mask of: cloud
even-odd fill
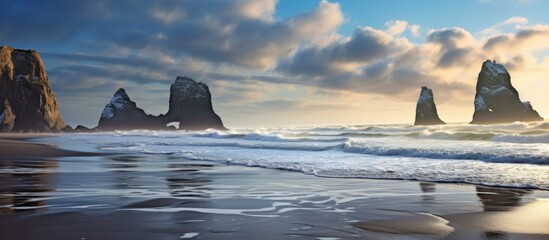
[[[323,36],[332,32],[338,28],[342,24],[344,20],[343,14],[338,3],[331,3],[325,0],[322,0],[316,10],[301,15],[290,20],[289,23],[297,34],[301,37],[310,37]]]
[[[486,52],[494,54],[499,53],[509,53],[530,52],[534,50],[549,49],[549,44],[547,44],[549,40],[549,26],[545,25],[535,25],[533,26],[525,26],[518,28],[516,32],[511,34],[504,34],[495,36],[488,39],[483,46],[483,48]]]
[[[281,61],[277,70],[291,76],[297,77],[296,83],[316,86],[329,89],[335,89],[389,96],[403,96],[410,97],[416,94],[415,91],[409,91],[424,85],[428,85],[434,88],[444,89],[448,88],[450,92],[447,96],[451,96],[469,89],[469,85],[452,79],[441,80],[439,76],[431,69],[451,67],[470,60],[473,55],[473,49],[470,45],[473,41],[471,34],[461,28],[453,28],[430,31],[425,44],[415,45],[404,38],[395,35],[401,35],[404,24],[396,23],[400,26],[398,31],[390,28],[396,24],[389,24],[389,28],[385,31],[367,27],[357,29],[352,36],[325,47],[315,47],[303,49],[288,59]],[[390,30],[394,34],[389,34]]]
[[[368,63],[378,59],[390,57],[394,53],[407,48],[411,46],[407,40],[397,39],[386,32],[369,27],[357,28],[352,36],[341,40],[324,47],[312,47],[303,49],[299,51],[291,58],[281,62],[277,68],[280,71],[296,75],[308,75],[321,76],[329,74],[336,74],[353,71],[357,65]]]
[[[495,25],[495,27],[499,27],[507,25],[523,25],[528,23],[528,19],[524,17],[516,16],[514,17],[512,17],[499,24]]]
[[[409,22],[401,20],[392,20],[385,23],[386,29],[387,34],[391,35],[395,37],[399,37],[400,36],[407,31],[409,31],[413,37],[419,37],[421,34],[421,29],[420,25],[416,24],[410,24]]]
[[[471,62],[475,57],[475,52],[473,46],[473,36],[467,31],[460,28],[445,28],[438,30],[431,30],[427,37],[426,42],[438,46],[439,48],[438,54],[434,55],[433,57],[438,60],[437,67],[446,68],[454,66],[462,66]]]
[[[164,32],[167,38],[159,43],[159,46],[169,46],[170,51],[176,49],[181,54],[187,54],[193,57],[219,63],[225,63],[242,66],[254,69],[264,69],[272,67],[276,64],[277,59],[287,55],[293,51],[301,44],[334,31],[340,25],[343,20],[339,5],[322,1],[315,10],[299,15],[285,21],[271,20],[272,16],[264,17],[273,11],[257,14],[249,9],[258,9],[257,2],[239,5],[239,15],[229,14],[230,18],[224,18],[222,14],[211,12],[191,21],[185,21]]]
[[[151,14],[153,18],[155,18],[165,24],[170,24],[184,17],[185,17],[185,13],[181,10],[175,9],[176,10],[170,9],[161,9],[157,8],[150,11]]]
[[[463,47],[468,45],[473,39],[472,35],[464,29],[460,28],[453,27],[455,28],[445,28],[438,30],[431,30],[428,34],[426,42],[429,43],[433,43],[441,45],[444,48],[450,49]]]
[[[504,34],[504,33],[515,30],[519,28],[528,24],[528,19],[524,17],[519,16],[516,16],[509,18],[502,22],[493,25],[485,29],[484,29],[480,32],[480,36],[483,38],[488,38]]]
[[[407,29],[409,24],[408,23],[407,21],[398,20],[394,20],[386,23],[385,24],[387,28],[386,32],[390,35],[395,36],[399,36]]]
[[[421,34],[421,27],[419,25],[415,24],[410,26],[410,31],[413,37],[419,37]]]
[[[334,33],[344,19],[339,4],[321,1],[317,8],[285,20],[279,20],[274,17],[276,0],[255,1],[249,0],[219,0],[213,4],[195,0],[187,1],[165,0],[135,4],[130,1],[109,1],[103,0],[78,2],[61,0],[52,5],[36,0],[22,0],[15,3],[2,4],[8,9],[0,17],[3,26],[0,30],[0,38],[7,42],[32,43],[35,36],[41,36],[40,42],[71,42],[108,56],[107,48],[128,48],[134,51],[142,49],[150,49],[175,57],[184,55],[216,63],[236,65],[254,69],[265,69],[274,66],[278,58],[288,55],[302,44]],[[55,25],[55,31],[50,27]]]

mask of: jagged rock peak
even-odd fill
[[[520,100],[518,91],[512,86],[510,75],[505,67],[495,61],[486,60],[483,64],[477,80],[476,93],[474,101],[475,111],[473,115],[473,119],[471,123],[476,124],[483,124],[502,123],[520,121],[539,121],[543,120],[528,101],[524,102]]]
[[[119,88],[115,93],[108,104],[105,107],[102,113],[101,118],[105,118],[109,119],[114,117],[114,114],[119,112],[123,109],[129,107],[136,107],[136,106],[135,102],[132,102],[127,94],[123,88]]]
[[[446,124],[439,118],[436,106],[434,102],[434,98],[432,90],[424,86],[422,86],[420,94],[417,102],[416,109],[416,114],[415,121],[414,125],[429,125]]]
[[[34,50],[25,50],[17,49],[7,46],[2,46],[0,49],[0,101],[2,104],[0,111],[5,113],[2,123],[0,127],[0,131],[58,131],[63,130],[65,126],[59,110],[58,104],[48,79],[44,65],[38,52]]]
[[[97,129],[102,130],[120,130],[143,129],[161,129],[166,127],[161,122],[152,115],[147,115],[144,110],[136,106],[136,103],[131,100],[123,88],[119,88],[111,99],[109,103],[107,103],[101,115]]]

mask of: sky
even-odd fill
[[[432,87],[440,118],[447,122],[468,122],[472,119],[476,80],[483,61],[493,58],[507,68],[523,102],[528,100],[543,117],[549,116],[549,105],[546,93],[549,88],[549,17],[549,1],[535,0],[466,0],[462,1],[350,0],[262,0],[164,0],[154,1],[60,0],[56,1],[26,0],[0,0],[0,44],[25,49],[34,49],[40,52],[66,124],[96,126],[103,109],[118,88],[125,88],[130,98],[148,113],[156,115],[167,112],[170,86],[178,76],[188,76],[209,86],[215,111],[220,115],[227,127],[271,127],[275,126],[413,123],[416,103],[421,86]]]

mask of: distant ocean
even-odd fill
[[[322,177],[398,179],[440,182],[466,183],[519,188],[530,188],[549,189],[549,122],[542,122],[493,125],[450,124],[441,126],[379,125],[238,129],[228,131],[176,132],[150,131],[125,131],[102,133],[67,135],[71,140],[83,141],[97,145],[100,149],[125,152],[170,154],[176,157],[248,166],[297,171]]]

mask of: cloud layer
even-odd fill
[[[94,124],[103,106],[118,87],[125,87],[132,98],[152,113],[159,114],[166,110],[168,86],[179,75],[187,75],[211,85],[217,110],[228,119],[229,125],[242,125],[242,116],[263,115],[249,121],[266,121],[276,112],[292,113],[294,121],[317,123],[307,112],[339,112],[346,115],[362,111],[384,112],[368,101],[393,102],[396,108],[406,108],[406,114],[412,114],[419,87],[426,85],[434,89],[437,102],[446,105],[451,119],[468,120],[451,114],[457,108],[461,114],[473,107],[471,101],[480,65],[486,59],[495,59],[507,66],[519,90],[534,86],[547,89],[549,85],[543,77],[549,63],[543,52],[549,48],[549,25],[531,25],[525,17],[512,17],[476,33],[459,27],[432,29],[399,19],[389,19],[381,29],[368,26],[358,27],[348,36],[340,35],[339,28],[347,20],[339,4],[321,0],[315,8],[284,19],[277,18],[276,0],[254,1],[250,0],[186,1],[169,0],[141,2],[96,0],[92,1],[76,1],[60,0],[53,4],[38,0],[0,1],[4,8],[0,17],[0,44],[26,48],[37,48],[46,61],[49,76],[68,122]],[[532,101],[536,109],[544,95],[538,89],[521,95]],[[369,122],[368,116],[359,115],[348,120]],[[549,109],[541,109],[540,113],[549,115]],[[273,120],[267,125],[278,125]]]

